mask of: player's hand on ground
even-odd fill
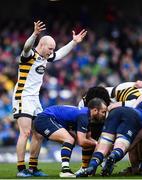
[[[40,20],[36,22],[34,22],[34,33],[36,36],[40,34],[42,31],[46,30],[45,24],[41,21]]]
[[[84,28],[80,33],[77,34],[76,35],[74,30],[72,31],[73,35],[73,40],[77,43],[83,42],[82,41],[86,35],[87,33],[87,32]]]

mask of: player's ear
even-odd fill
[[[97,108],[93,108],[93,110],[92,108],[93,114],[97,114],[98,113],[98,109]]]

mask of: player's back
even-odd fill
[[[83,108],[79,108],[75,106],[61,105],[57,105],[48,107],[41,113],[39,114],[48,115],[46,116],[51,115],[55,117],[56,121],[62,125],[66,126],[68,123],[75,124],[76,124],[77,121],[79,116],[81,115],[88,116],[89,111],[87,107]]]
[[[112,87],[108,88],[108,87],[106,88],[109,93],[111,98],[118,102],[121,101],[125,101],[129,100],[136,99],[141,95],[142,95],[142,89],[140,88],[135,87],[135,83],[133,82],[124,82],[126,83],[122,83],[113,88]]]

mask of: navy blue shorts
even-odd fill
[[[35,118],[34,123],[34,127],[36,131],[47,139],[48,139],[51,134],[53,134],[53,133],[61,128],[64,128],[59,124],[57,123],[55,117],[49,115],[47,116],[43,115],[39,115]]]
[[[103,128],[103,132],[105,132],[113,134],[121,134],[125,136],[131,143],[135,137],[140,129],[142,128],[141,125],[140,120],[138,114],[132,108],[126,107],[118,107],[120,108],[113,109],[109,114],[106,120]]]

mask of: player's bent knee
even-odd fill
[[[39,140],[37,141],[42,141],[44,138],[42,135],[36,132],[33,132],[32,136],[33,138]]]
[[[128,149],[130,145],[130,141],[126,136],[119,134],[118,134],[115,141],[115,149],[117,146],[121,148],[125,151],[127,151],[127,149]]]
[[[20,132],[20,136],[24,137],[25,138],[29,138],[29,137],[31,133],[31,131],[29,130],[25,130]]]
[[[64,142],[69,142],[67,143],[74,144],[75,143],[75,139],[71,136],[71,137],[66,138]]]
[[[69,134],[67,135],[66,133],[66,136],[62,137],[62,142],[67,142],[71,144],[74,144],[75,143],[75,139]]]
[[[102,133],[99,140],[99,143],[106,144],[113,144],[114,142],[115,136],[111,134],[107,133]]]

